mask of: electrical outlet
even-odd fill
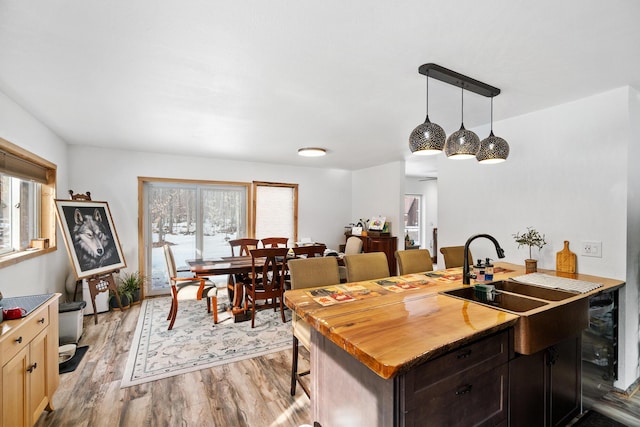
[[[602,242],[590,241],[583,241],[581,245],[581,256],[595,257],[602,258]]]

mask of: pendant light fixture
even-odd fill
[[[477,160],[482,164],[492,164],[504,162],[507,158],[509,154],[509,146],[506,140],[495,136],[493,132],[493,97],[491,97],[491,129],[488,137],[481,141],[479,150],[476,156]]]
[[[493,116],[493,98],[501,93],[500,89],[443,67],[433,63],[428,63],[419,66],[419,73],[427,76],[427,115],[424,123],[415,128],[411,134],[409,141],[411,151],[415,154],[426,154],[437,153],[442,149],[450,159],[464,159],[476,157],[478,161],[484,164],[498,163],[506,160],[509,153],[509,146],[505,140],[494,135],[492,130]],[[428,84],[429,76],[441,81],[461,88],[462,92],[461,113],[461,127],[448,138],[440,126],[430,122],[428,111]],[[491,98],[491,131],[489,136],[481,142],[476,134],[464,128],[464,93],[465,89],[480,95]],[[446,141],[442,142],[446,137]]]
[[[418,155],[431,155],[440,153],[443,149],[445,144],[446,136],[445,132],[442,127],[437,124],[430,122],[429,115],[429,94],[428,90],[429,86],[429,77],[427,74],[426,93],[426,118],[424,122],[416,127],[412,132],[409,139],[409,145],[412,153]]]
[[[457,159],[469,159],[475,157],[480,146],[480,141],[478,136],[472,131],[465,129],[464,124],[464,88],[462,85],[462,98],[461,107],[462,111],[461,116],[461,126],[459,130],[450,135],[445,144],[444,151],[448,158]]]

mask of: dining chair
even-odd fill
[[[200,300],[204,297],[207,303],[207,309],[209,313],[213,312],[214,325],[218,322],[217,301],[217,287],[214,283],[204,278],[196,277],[178,277],[176,263],[170,245],[165,243],[163,246],[171,289],[172,299],[169,314],[166,320],[170,320],[168,331],[173,328],[177,315],[179,299],[195,299]]]
[[[390,275],[386,254],[382,252],[371,252],[369,253],[365,253],[349,255],[344,255],[344,260],[346,271],[346,278],[347,282],[355,282],[389,277]]]
[[[288,266],[291,278],[291,289],[301,289],[313,287],[334,285],[340,283],[340,279],[337,260],[335,257],[309,257],[307,258],[293,259],[288,262]],[[292,321],[293,343],[291,378],[291,388],[290,392],[293,397],[296,391],[296,384],[299,382],[307,396],[311,396],[308,387],[301,381],[301,377],[308,375],[310,371],[298,372],[298,364],[299,344],[302,344],[309,352],[311,348],[310,335],[310,324],[293,312]]]
[[[303,256],[307,258],[319,257],[323,257],[326,249],[326,245],[322,244],[318,244],[316,245],[312,245],[296,247],[292,248],[294,255],[298,258]]]
[[[250,251],[252,259],[251,283],[245,283],[246,292],[244,305],[245,311],[251,308],[251,327],[255,328],[255,315],[256,309],[271,307],[276,311],[276,305],[279,304],[283,323],[285,322],[283,298],[284,290],[284,282],[287,266],[286,258],[288,250],[287,248],[263,248],[261,249],[254,249]],[[260,258],[264,258],[264,264],[261,266],[259,262],[256,266],[256,260]],[[258,301],[264,301],[264,303],[258,305]]]
[[[363,244],[363,240],[358,237],[350,236],[346,241],[344,252],[344,255],[358,254],[362,252]],[[346,271],[346,266],[341,266],[339,267],[341,282],[346,282],[347,278]]]
[[[445,268],[449,268],[462,267],[464,263],[464,246],[453,246],[451,247],[443,247],[439,249],[442,254],[444,259]],[[473,258],[470,249],[468,249],[468,260],[471,266],[473,263]]]
[[[397,261],[400,275],[424,272],[433,271],[433,264],[429,249],[417,249],[415,250],[400,250],[395,252],[395,256]]]
[[[283,247],[287,247],[289,239],[285,237],[272,237],[268,238],[263,238],[261,241],[264,248]]]
[[[240,256],[250,256],[250,250],[258,248],[259,239],[247,238],[238,238],[240,239],[228,240],[231,248],[231,257]],[[236,286],[238,283],[243,285],[250,282],[250,276],[246,274],[239,274],[231,275],[230,273],[227,283],[227,291],[230,302],[234,301],[234,297]]]

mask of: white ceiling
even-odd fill
[[[270,162],[297,165],[357,169],[409,158],[408,135],[425,117],[425,77],[416,72],[422,63],[433,62],[502,89],[494,103],[494,120],[505,119],[626,85],[640,87],[640,2],[633,0],[462,0],[352,1],[266,0],[133,0],[0,0],[0,89],[70,144]],[[430,118],[451,134],[460,125],[460,89],[435,80],[430,81]],[[467,92],[464,119],[467,128],[489,123],[489,99]],[[407,164],[408,175],[425,176],[435,168],[435,161],[422,158]],[[295,153],[302,146],[320,146],[330,150],[325,158],[301,158]],[[517,150],[518,142],[511,140],[511,150]]]

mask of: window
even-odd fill
[[[421,209],[422,195],[405,194],[404,214],[405,236],[405,240],[408,233],[409,239],[414,241],[414,245],[420,245],[422,233],[422,226]]]
[[[145,248],[140,265],[151,274],[144,275],[151,278],[145,290],[145,295],[156,295],[168,293],[169,287],[165,258],[162,246],[166,243],[170,244],[179,270],[187,270],[186,260],[197,258],[214,258],[231,255],[228,240],[250,236],[254,233],[248,229],[249,220],[248,212],[250,183],[221,183],[217,182],[139,178],[142,194],[142,206],[143,230],[140,248]]]
[[[272,183],[264,182],[254,182],[253,185],[255,201],[254,202],[254,210],[255,232],[256,238],[260,239],[268,237],[285,237],[289,238],[289,247],[293,246],[297,239],[297,200],[298,184],[292,184]]]
[[[45,160],[5,140],[0,138],[0,267],[8,265],[55,249],[55,212],[54,207],[56,166]],[[37,251],[29,251],[31,240],[38,238],[45,238],[49,240],[49,249]]]

